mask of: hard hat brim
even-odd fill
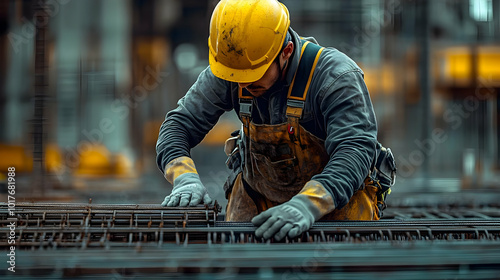
[[[209,60],[210,68],[213,74],[217,77],[231,82],[242,83],[251,83],[257,81],[263,77],[269,67],[273,63],[274,59],[267,63],[257,68],[253,69],[234,69],[226,66],[219,62],[214,59],[213,55],[209,54]]]

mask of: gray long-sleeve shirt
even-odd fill
[[[332,195],[337,208],[342,208],[349,200],[368,174],[370,166],[375,155],[377,130],[376,120],[369,94],[364,82],[362,70],[348,57],[336,49],[326,47],[319,58],[310,86],[300,124],[307,130],[318,137],[325,140],[325,147],[330,159],[323,172],[312,177],[312,179],[320,182]],[[158,166],[163,173],[167,163],[178,157],[190,155],[190,149],[199,144],[225,111],[234,110],[239,115],[238,84],[217,78],[208,67],[199,76],[197,80],[183,98],[179,100],[177,108],[167,113],[166,118],[161,127],[156,148]],[[283,80],[278,82],[264,95],[254,99],[252,121],[259,124],[278,124],[286,121],[286,98],[288,89],[298,65],[302,45],[297,33],[289,29],[295,47],[291,59],[288,72]]]

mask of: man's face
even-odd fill
[[[284,75],[287,69],[288,63],[286,63],[292,54],[294,47],[292,42],[288,42],[287,46],[283,50],[279,55],[277,60],[273,62],[262,77],[262,78],[254,82],[250,83],[238,83],[241,88],[246,88],[251,95],[255,97],[260,97],[270,89],[282,75],[281,75],[280,71]]]
[[[280,76],[279,74],[280,70],[278,65],[278,61],[274,61],[270,66],[261,79],[258,80],[252,83],[238,83],[241,88],[246,88],[251,95],[255,97],[260,97],[271,88]]]

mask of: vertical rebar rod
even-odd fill
[[[46,36],[49,17],[44,8],[45,1],[41,0],[34,3],[34,16],[36,28],[35,43],[35,65],[34,104],[34,112],[32,124],[33,134],[33,167],[35,188],[40,189],[42,196],[45,191],[45,179],[44,156],[44,146],[45,134],[44,127],[45,123],[44,114],[44,110],[48,84],[48,70],[46,48]]]
[[[418,25],[417,33],[418,31],[417,38],[419,38],[419,79],[421,91],[421,106],[422,118],[423,118],[421,135],[422,139],[430,139],[433,123],[431,104],[432,84],[431,80],[430,53],[430,33],[429,18],[431,1],[427,0],[422,0],[417,6],[417,27]],[[429,188],[429,181],[428,181],[430,169],[428,155],[427,155],[422,164],[423,178],[424,176],[423,184],[423,188]]]

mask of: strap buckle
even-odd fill
[[[291,98],[287,99],[287,106],[289,107],[302,108],[303,110],[305,103],[304,101],[291,99],[289,99]]]
[[[295,100],[291,99],[288,99],[287,102],[287,108],[286,113],[287,117],[300,118],[302,117],[302,114],[305,103],[304,101]]]
[[[240,115],[243,116],[251,117],[252,113],[252,99],[245,99],[241,98],[239,99],[240,107]]]

